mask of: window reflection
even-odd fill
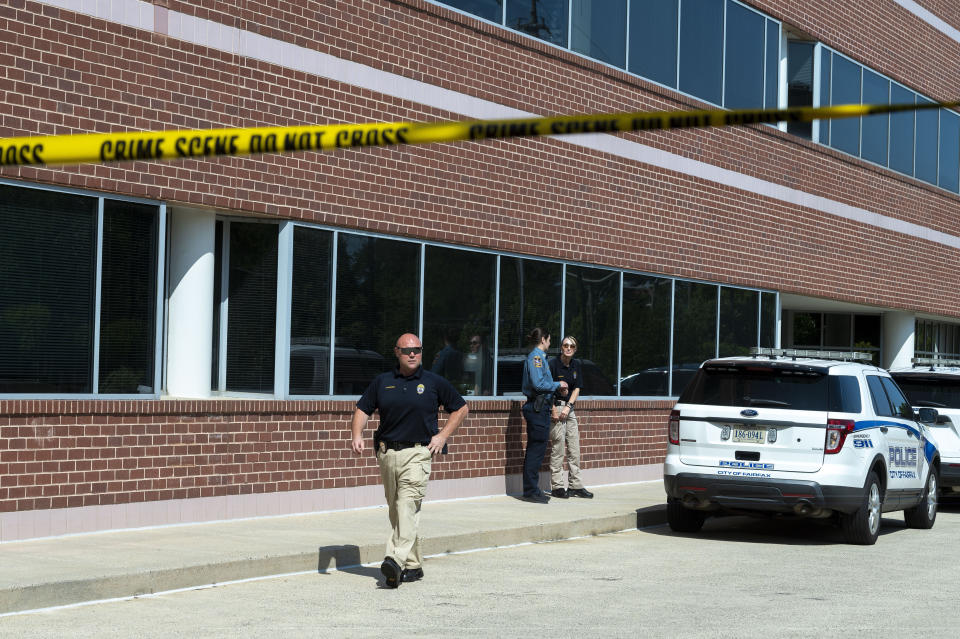
[[[427,246],[426,252],[424,291],[424,311],[423,326],[424,366],[447,379],[463,394],[491,394],[491,388],[483,382],[484,373],[477,374],[476,363],[471,364],[467,359],[471,339],[478,335],[487,344],[493,328],[496,259],[494,255],[434,246]]]
[[[814,56],[814,42],[790,41],[788,45],[788,107],[807,106],[813,106]],[[787,122],[787,132],[809,139],[812,137],[812,122]]]
[[[859,104],[861,100],[861,66],[834,54],[833,59],[831,104],[835,105],[850,104]],[[831,122],[831,130],[830,145],[837,149],[853,155],[859,155],[860,129],[861,118],[855,117],[835,120]]]
[[[776,294],[772,293],[762,292],[761,297],[760,347],[768,348],[772,348],[776,347],[777,324],[777,303]]]
[[[958,154],[960,154],[960,116],[949,110],[940,110],[940,119],[938,181],[940,187],[954,192],[958,192]]]
[[[361,394],[375,376],[396,366],[393,348],[398,337],[405,333],[418,334],[420,262],[420,246],[416,243],[341,233],[338,240],[337,263],[336,347],[334,355],[334,394]]]
[[[444,0],[444,4],[446,4],[477,16],[494,22],[501,23],[503,19],[502,8],[502,0]]]
[[[525,337],[533,328],[539,326],[550,332],[553,337],[552,346],[557,347],[560,337],[562,264],[509,257],[502,257],[500,261],[499,341],[499,351],[497,359],[497,395],[520,394],[523,362],[528,352]]]
[[[618,67],[624,68],[626,64],[626,44],[627,0],[574,0],[572,10],[572,36],[571,49]]]
[[[296,226],[294,230],[293,275],[291,319],[289,385],[291,394],[329,394],[330,310],[331,252],[333,234],[329,231]]]
[[[872,162],[885,166],[887,165],[889,114],[880,114],[862,117],[862,130],[861,153],[863,158]],[[863,74],[863,86],[862,103],[867,104],[889,104],[889,96],[890,82],[881,76],[868,70],[864,69]]]
[[[617,379],[617,358],[618,348],[620,272],[602,269],[574,266],[568,266],[566,274],[566,301],[564,334],[573,334],[579,342],[577,356],[582,362],[583,382],[582,395],[616,395],[616,388],[613,381]]]
[[[722,104],[724,0],[684,0],[681,5],[679,63],[679,90],[715,104]]]
[[[728,72],[724,74],[725,81],[724,106],[731,109],[752,108],[762,108],[764,103],[764,69],[765,19],[762,15],[733,2],[728,2],[726,14],[726,38],[725,64]]]
[[[623,308],[620,394],[626,396],[669,396],[669,348],[672,284],[669,279],[625,273],[623,283]]]
[[[933,184],[937,182],[939,111],[935,109],[927,109],[916,112],[916,139],[915,162],[915,177]],[[932,102],[924,98],[918,97],[917,103],[931,104]]]
[[[633,2],[630,7],[630,49],[629,71],[672,88],[676,88],[677,74],[678,0],[649,0],[643,3]]]
[[[715,356],[716,352],[717,308],[718,285],[676,281],[675,286],[672,388],[671,395],[678,396],[690,381],[702,362]]]
[[[537,38],[563,47],[567,47],[569,9],[567,0],[507,0],[507,26]]]
[[[750,349],[757,346],[758,328],[759,293],[755,291],[735,288],[721,287],[720,294],[720,327],[718,353],[720,357],[750,354]]]
[[[889,165],[891,169],[898,171],[907,175],[913,175],[914,167],[914,144],[915,110],[906,112],[894,113],[890,115],[890,134]],[[915,94],[909,90],[892,83],[891,90],[891,104],[907,104],[915,102]]]

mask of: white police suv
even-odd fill
[[[849,543],[875,544],[883,512],[903,510],[908,527],[931,528],[936,519],[940,457],[936,445],[889,373],[867,363],[869,354],[754,348],[754,356],[713,359],[704,363],[682,394],[670,416],[668,444],[664,472],[669,527],[676,531],[697,532],[708,515],[759,514],[836,519]]]
[[[960,493],[960,360],[949,360],[938,358],[914,358],[914,367],[889,370],[891,375],[905,394],[931,432],[940,454],[939,482],[942,490]],[[928,408],[933,408],[937,412],[930,412]]]

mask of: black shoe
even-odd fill
[[[395,560],[391,557],[386,557],[381,565],[381,571],[385,578],[387,588],[398,588],[401,582],[403,571]]]
[[[570,489],[568,492],[571,497],[576,497],[585,498],[589,499],[594,497],[593,493],[584,488],[579,488],[575,489]]]
[[[554,488],[551,492],[552,496],[558,498],[565,499],[569,497],[567,490],[563,488]]]
[[[542,492],[531,495],[524,495],[521,499],[528,502],[544,504],[548,504],[550,499],[545,493]]]
[[[401,578],[402,582],[412,582],[417,581],[423,578],[424,574],[422,568],[418,568],[406,569],[403,570]]]

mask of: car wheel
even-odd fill
[[[673,498],[668,498],[667,505],[667,518],[670,529],[676,532],[697,532],[701,529],[706,518],[706,513],[686,508],[682,504],[680,500]]]
[[[849,543],[863,545],[873,545],[877,540],[879,533],[882,510],[881,488],[876,473],[871,471],[867,477],[863,499],[860,507],[856,512],[841,515],[840,521],[845,540]]]
[[[920,501],[915,507],[904,510],[904,518],[907,526],[911,528],[924,529],[929,529],[933,527],[936,518],[938,503],[938,481],[935,469],[931,468],[929,472],[923,495]]]

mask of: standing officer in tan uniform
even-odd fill
[[[377,458],[384,487],[392,529],[381,568],[389,588],[397,588],[401,582],[417,581],[423,577],[422,560],[418,530],[421,504],[425,494],[433,456],[443,450],[447,440],[458,428],[468,413],[466,402],[448,381],[422,367],[422,343],[414,334],[403,334],[393,349],[399,362],[396,368],[375,378],[359,400],[352,421],[352,450],[359,455],[363,453],[365,446],[363,431],[374,410],[380,410],[380,425],[374,436]],[[438,409],[441,405],[451,414],[442,432],[438,428]]]
[[[570,391],[566,400],[555,396],[550,435],[552,446],[550,459],[552,496],[560,498],[576,497],[593,498],[593,494],[584,487],[580,475],[579,423],[573,406],[579,397],[583,379],[581,361],[574,358],[577,348],[577,340],[572,336],[566,336],[561,343],[561,355],[549,361],[549,368],[554,379],[567,382]],[[562,470],[565,447],[567,452],[569,471],[569,489],[564,488]]]

